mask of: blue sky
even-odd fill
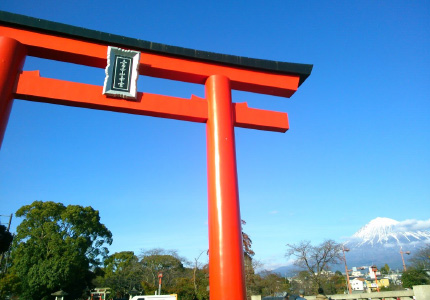
[[[327,238],[338,240],[353,234],[362,226],[377,216],[403,220],[430,220],[430,54],[430,1],[424,1],[79,1],[23,1],[1,1],[1,10],[149,41],[225,54],[315,65],[312,74],[291,99],[233,91],[233,102],[247,102],[252,107],[288,112],[291,129],[284,134],[236,128],[236,138],[241,214],[247,224],[244,229],[251,237],[256,257],[269,268],[285,264],[286,244],[308,239],[317,244]],[[53,201],[94,207],[100,211],[102,222],[113,232],[114,242],[110,252],[155,248],[175,249],[191,261],[208,247],[207,226],[206,132],[203,124],[43,104],[15,100],[0,155],[0,215],[7,215],[36,200]],[[28,57],[24,66],[26,70],[41,69],[41,76],[103,85],[104,70],[46,61]],[[191,93],[204,98],[203,86],[142,77],[137,81],[139,91],[189,98]],[[7,223],[7,217],[1,217],[1,223]],[[20,220],[14,219],[13,229]]]

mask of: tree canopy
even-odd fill
[[[141,280],[143,272],[137,256],[131,251],[125,251],[111,254],[104,262],[104,275],[102,279],[98,278],[97,282],[102,285],[98,286],[110,287],[112,295],[118,298],[123,298],[133,289],[141,290]]]
[[[411,267],[408,268],[407,271],[403,272],[402,277],[403,287],[410,288],[415,285],[421,285],[430,284],[430,277],[427,272],[430,268],[430,245],[426,244],[428,245],[423,246],[413,253],[411,259],[410,258]]]
[[[52,297],[50,294],[61,289],[67,292],[72,299],[78,298],[86,287],[90,286],[92,275],[90,269],[100,264],[100,259],[107,255],[108,251],[104,244],[112,244],[112,233],[100,221],[99,212],[91,207],[84,207],[76,205],[65,206],[61,203],[36,201],[31,204],[22,207],[16,212],[16,216],[24,218],[17,228],[17,233],[13,243],[11,254],[13,263],[8,276],[17,276],[20,280],[20,293],[24,299],[47,299]]]
[[[411,288],[416,285],[425,285],[430,283],[430,278],[426,271],[422,269],[410,268],[407,271],[403,272],[402,277],[403,288]]]
[[[384,266],[380,268],[381,275],[382,274],[389,274],[391,269],[390,268],[388,265],[389,264],[385,264]]]

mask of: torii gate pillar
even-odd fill
[[[235,147],[234,124],[230,84],[229,80],[226,76],[218,75],[212,75],[207,80],[205,85],[208,104],[207,141],[208,194],[209,234],[209,271],[210,293],[211,299],[246,299],[244,268],[242,245],[242,239],[241,222],[239,202]]]
[[[13,90],[19,73],[24,63],[26,55],[26,47],[14,39],[7,37],[0,36],[0,150],[7,125],[13,101]]]

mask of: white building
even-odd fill
[[[350,280],[351,288],[352,290],[357,291],[364,291],[366,287],[365,279],[361,278],[356,278],[352,280]]]
[[[373,267],[369,267],[369,271],[368,276],[372,279],[374,280],[375,278],[375,273],[372,268]],[[376,271],[376,275],[377,277],[380,276],[381,276],[381,275],[380,271]]]
[[[353,270],[350,275],[350,277],[361,277],[364,275],[360,272],[362,271],[355,271]]]

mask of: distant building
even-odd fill
[[[335,273],[329,270],[322,270],[321,273],[321,275],[329,276],[333,276]],[[316,275],[319,273],[313,273]]]
[[[400,285],[402,283],[401,279],[401,275],[403,274],[400,273],[393,273],[395,272],[391,273],[384,276],[389,279],[392,283],[396,285]]]
[[[110,288],[96,288],[92,290],[91,289],[91,293],[90,300],[106,300],[107,298],[107,294],[110,294]]]
[[[366,280],[365,282],[367,286],[367,288],[370,288],[372,292],[373,291],[377,291],[377,286],[379,289],[383,287],[387,287],[391,284],[390,283],[388,278],[382,278],[377,280],[377,285],[375,280]]]
[[[350,280],[351,288],[352,290],[357,291],[364,291],[366,288],[367,287],[366,282],[364,278],[356,278],[352,280]]]
[[[374,280],[375,278],[375,272],[373,272],[372,267],[369,267],[369,269],[368,276],[372,279]],[[380,276],[381,275],[380,271],[376,271],[376,276]]]
[[[359,271],[355,270],[357,271],[352,270],[352,273],[351,271],[350,277],[361,277],[364,275],[360,272],[362,271]]]

